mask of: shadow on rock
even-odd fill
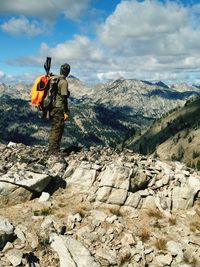
[[[31,252],[29,253],[25,253],[24,256],[26,259],[29,267],[35,267],[36,266],[35,263],[39,263],[39,259]]]
[[[46,192],[47,192],[51,195],[55,192],[60,188],[61,188],[65,189],[67,184],[66,181],[61,178],[62,177],[57,176],[55,177],[54,177],[43,191]]]
[[[68,155],[72,153],[73,152],[77,153],[81,151],[82,149],[82,147],[73,145],[72,146],[68,146],[70,147],[64,149],[64,150],[62,151]]]

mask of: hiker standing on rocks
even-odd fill
[[[52,154],[56,154],[60,152],[60,147],[61,141],[64,131],[64,123],[68,118],[68,98],[70,94],[69,90],[68,89],[68,83],[66,79],[66,78],[70,72],[70,65],[66,63],[60,66],[60,77],[59,79],[57,92],[55,98],[55,100],[53,104],[53,107],[50,113],[51,123],[51,128],[49,138],[49,153]]]

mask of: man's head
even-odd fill
[[[60,74],[65,76],[66,78],[70,72],[70,65],[66,63],[62,65],[61,64],[60,70]]]

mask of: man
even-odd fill
[[[61,151],[60,150],[60,146],[62,137],[64,130],[64,123],[68,118],[68,98],[70,94],[69,90],[68,89],[68,83],[66,79],[66,78],[70,72],[70,65],[66,63],[66,64],[61,65],[60,70],[60,76],[58,84],[58,90],[56,94],[54,104],[53,102],[53,107],[50,113],[51,123],[51,128],[49,138],[49,153],[52,154],[56,154]]]

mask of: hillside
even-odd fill
[[[89,146],[97,144],[107,146],[115,146],[121,143],[141,127],[141,125],[149,123],[147,119],[139,116],[126,116],[118,110],[113,111],[103,106],[90,104],[80,103],[73,99],[74,102],[70,104],[70,119],[66,122],[65,133],[63,137],[63,147],[74,145]],[[42,119],[39,111],[30,105],[30,101],[12,98],[8,96],[2,96],[0,99],[0,110],[1,114],[0,121],[0,138],[1,142],[7,143],[10,141],[22,143],[27,145],[40,144],[47,144],[48,136],[50,128],[50,121]]]
[[[22,144],[9,143],[7,146],[0,143],[0,266],[5,267],[19,266],[50,267],[83,267],[90,266],[94,267],[113,266],[126,267],[130,266],[139,267],[161,267],[165,266],[178,267],[200,267],[200,241],[199,237],[200,223],[200,175],[182,164],[175,162],[165,162],[136,154],[127,150],[121,152],[108,148],[97,146],[66,154],[65,158],[48,157],[45,147],[37,146],[30,147]]]
[[[155,121],[147,130],[136,137],[131,138],[128,140],[126,142],[127,147],[140,152],[144,154],[153,154],[161,159],[170,160],[176,160],[184,162],[189,166],[195,167],[200,170],[200,127],[199,129],[200,121],[200,98],[195,99],[187,102],[184,107],[177,108],[171,111]]]

